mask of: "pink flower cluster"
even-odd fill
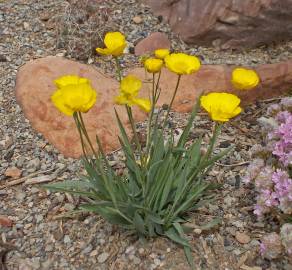
[[[277,114],[276,119],[279,125],[277,129],[272,132],[268,135],[269,139],[274,139],[273,148],[274,149],[272,153],[277,156],[282,163],[287,167],[287,166],[292,165],[292,113],[291,113],[287,111],[282,111]]]
[[[264,127],[267,140],[265,146],[256,145],[252,147],[251,151],[254,158],[247,169],[247,174],[243,181],[247,183],[253,182],[257,193],[257,201],[253,212],[260,218],[264,218],[266,214],[274,210],[287,215],[292,215],[292,135],[292,97],[282,99],[281,103],[270,106],[267,112],[269,116],[273,116],[265,122],[272,124]],[[271,233],[263,237],[260,246],[260,252],[263,257],[270,259],[276,258],[282,252],[283,246],[288,254],[292,254],[292,224],[287,223],[282,226],[280,235],[276,233]]]

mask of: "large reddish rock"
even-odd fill
[[[176,33],[180,35],[182,39],[188,43],[203,45],[215,45],[224,48],[231,48],[254,47],[258,45],[279,42],[283,40],[292,40],[292,28],[287,26],[292,25],[292,0],[195,0],[177,0],[173,1],[167,0],[142,0],[152,8],[153,12],[157,15],[162,15]]]
[[[16,88],[16,94],[17,100],[34,129],[43,134],[45,138],[67,157],[79,157],[82,153],[78,134],[73,119],[60,113],[52,104],[50,97],[55,89],[53,80],[63,75],[73,74],[90,78],[94,88],[99,91],[99,98],[95,106],[84,116],[90,137],[94,140],[95,134],[99,135],[105,151],[109,152],[119,147],[117,136],[119,134],[114,113],[113,97],[117,94],[119,86],[116,80],[103,74],[97,68],[58,57],[46,57],[28,63],[21,67],[17,75]],[[292,59],[283,63],[263,65],[256,68],[262,80],[262,84],[253,90],[245,91],[238,91],[233,88],[230,82],[232,66],[205,65],[195,74],[182,77],[177,97],[175,100],[173,109],[179,112],[189,112],[197,97],[202,92],[223,91],[238,94],[242,99],[244,105],[262,99],[280,95],[292,88]],[[161,78],[161,86],[162,90],[159,105],[169,103],[178,76],[164,69]],[[140,96],[147,97],[151,83],[146,83],[150,76],[145,77],[145,72],[143,68],[136,68],[127,72],[135,74],[145,82]],[[129,126],[124,108],[116,106],[123,123],[127,125],[127,130],[129,133]],[[147,116],[138,110],[134,109],[136,121],[144,120]]]
[[[47,140],[66,156],[71,157],[79,157],[82,152],[78,133],[73,118],[62,114],[55,108],[50,98],[56,88],[53,82],[54,79],[64,75],[75,75],[87,77],[91,80],[93,87],[99,92],[98,102],[88,113],[84,114],[84,120],[86,124],[89,135],[94,142],[97,133],[103,145],[105,151],[111,151],[118,148],[119,144],[117,138],[119,131],[116,122],[113,106],[113,97],[116,96],[119,90],[119,85],[117,81],[103,74],[98,70],[92,66],[82,64],[59,57],[47,57],[29,62],[20,68],[17,75],[16,84],[16,95],[17,101],[21,106],[25,115],[29,120],[33,128],[42,133]],[[117,110],[123,123],[127,125],[127,118],[124,110],[121,106],[117,106]],[[135,116],[141,120],[145,118],[144,114],[137,110]]]
[[[227,92],[235,94],[241,98],[241,104],[245,106],[256,101],[270,98],[282,95],[290,90],[292,86],[292,60],[281,62],[282,63],[261,65],[255,68],[261,79],[261,82],[256,89],[248,90],[238,90],[234,89],[231,83],[231,74],[235,66],[215,65],[203,65],[198,72],[192,75],[182,76],[178,93],[173,105],[173,110],[180,112],[189,112],[191,109],[196,99],[202,92],[206,93],[211,92]],[[160,83],[162,90],[158,104],[161,105],[165,103],[169,103],[177,81],[177,75],[165,69],[164,69],[161,76]],[[130,72],[145,80],[145,73],[143,69],[137,68]],[[144,85],[144,94],[142,91],[142,95],[148,95]],[[146,74],[147,78],[146,79],[150,79],[152,75]],[[150,87],[149,84],[144,84]]]

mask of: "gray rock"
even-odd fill
[[[102,253],[97,257],[99,258],[97,258],[99,263],[103,263],[106,262],[107,258],[108,260],[109,254],[110,253],[105,252],[103,253]]]

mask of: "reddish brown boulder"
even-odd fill
[[[261,84],[256,89],[248,90],[238,90],[234,89],[230,81],[231,79],[231,73],[235,66],[206,65],[202,65],[201,69],[196,73],[192,75],[183,76],[180,84],[178,93],[173,106],[174,110],[180,112],[189,112],[199,94],[203,92],[229,92],[235,94],[240,97],[242,101],[242,105],[246,105],[255,102],[255,101],[274,97],[287,93],[292,88],[292,60],[288,61],[274,64],[261,65],[255,68],[261,79]],[[171,96],[174,90],[177,78],[177,75],[165,69],[162,73],[160,81],[162,90],[159,101],[159,105],[170,102]],[[142,78],[145,78],[145,73],[143,69],[138,68],[130,72]],[[145,91],[142,95],[146,95],[146,89],[143,90]],[[151,77],[149,74],[148,79]]]
[[[171,45],[171,44],[166,34],[158,32],[156,32],[149,35],[149,36],[143,39],[139,42],[137,44],[135,47],[135,55],[139,56],[142,55],[153,52],[154,50],[163,48],[164,49],[169,49]]]
[[[32,61],[21,67],[17,75],[16,88],[16,94],[17,100],[31,124],[37,131],[42,133],[44,137],[67,157],[78,157],[82,154],[78,134],[73,119],[60,113],[52,104],[50,97],[55,89],[53,80],[62,75],[73,74],[86,77],[90,79],[94,88],[99,91],[99,99],[96,104],[88,113],[84,115],[89,134],[93,140],[97,133],[101,139],[104,149],[109,152],[119,147],[117,136],[119,134],[114,113],[113,97],[117,94],[119,86],[116,80],[106,76],[94,67],[57,57],[48,57]],[[209,65],[204,66],[195,74],[182,77],[177,97],[174,103],[174,110],[181,112],[186,112],[190,111],[197,97],[202,91],[207,92],[229,92],[237,94],[241,97],[243,104],[250,103],[262,99],[280,95],[292,88],[292,60],[277,64],[263,65],[256,68],[262,80],[262,84],[253,90],[245,91],[238,91],[232,88],[230,81],[232,67],[227,66]],[[161,78],[161,86],[162,90],[159,105],[169,103],[178,76],[164,69]],[[144,68],[137,68],[127,73],[136,75],[146,81]],[[126,124],[129,131],[126,113],[122,107],[116,106],[122,120]],[[134,110],[136,120],[141,121],[147,116],[138,110]],[[148,97],[147,87],[152,84],[144,83],[141,96]]]
[[[292,39],[292,27],[286,27],[292,24],[292,0],[196,0],[192,1],[188,0],[177,0],[173,1],[165,0],[142,0],[152,8],[153,12],[157,15],[162,15],[176,33],[180,35],[182,39],[188,43],[203,45],[214,45],[223,48],[230,48],[253,47],[263,44],[267,44]]]
[[[119,144],[117,138],[119,131],[116,122],[113,106],[113,97],[119,92],[119,86],[117,81],[103,74],[92,66],[82,64],[59,57],[47,57],[32,61],[21,67],[17,75],[16,86],[16,97],[18,102],[21,106],[25,115],[30,121],[33,128],[42,133],[47,140],[66,156],[71,157],[79,157],[82,153],[78,134],[72,117],[65,116],[54,107],[50,99],[52,94],[56,88],[53,82],[53,80],[61,76],[69,74],[83,76],[90,79],[94,88],[98,91],[99,95],[98,103],[86,114],[84,114],[84,119],[90,136],[95,142],[95,135],[98,134],[102,142],[105,151],[111,151],[118,148]],[[127,123],[126,113],[121,106],[117,106],[117,110],[123,122]],[[144,113],[138,112],[134,115],[141,120],[145,118]]]

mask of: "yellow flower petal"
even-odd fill
[[[119,105],[127,105],[131,106],[132,104],[131,100],[125,95],[121,94],[117,96],[114,99],[115,103]]]
[[[119,56],[123,54],[123,52],[127,45],[125,38],[125,37],[122,33],[118,32],[109,32],[105,35],[104,42],[104,43],[106,47],[105,49],[100,48],[96,48],[96,51],[101,54],[108,55]]]
[[[165,60],[166,67],[171,71],[175,73],[180,75],[187,74],[191,74],[199,70],[201,64],[200,63],[199,59],[195,56],[188,55],[183,53],[172,53],[174,54],[167,55],[164,60]]]
[[[154,53],[156,57],[160,59],[164,59],[166,56],[170,54],[170,51],[167,49],[156,49]]]
[[[125,95],[137,96],[135,95],[137,95],[139,91],[142,86],[142,82],[136,77],[132,75],[127,75],[129,76],[124,77],[121,82],[120,87],[121,93]]]
[[[160,59],[153,58],[149,58],[145,60],[144,65],[145,69],[149,72],[152,73],[156,73],[160,71],[163,65],[163,61]]]
[[[150,100],[146,99],[138,98],[133,98],[133,104],[137,105],[140,109],[146,112],[149,112],[151,109],[151,105]]]
[[[74,75],[66,75],[54,80],[55,85],[59,88],[63,87],[64,86],[70,85],[74,85],[82,83],[89,83],[89,80],[86,78],[81,77]]]
[[[106,55],[110,55],[111,53],[109,49],[105,48],[104,49],[102,48],[96,48],[96,52],[100,53],[98,54]]]
[[[64,104],[64,101],[62,97],[62,93],[61,90],[56,90],[52,96],[51,95],[51,99],[56,108],[60,111],[66,115],[71,116],[73,115],[74,111],[68,107]]]
[[[221,122],[225,122],[236,116],[241,113],[241,108],[239,107],[240,101],[240,99],[236,96],[232,94],[226,93],[211,93],[209,94],[201,97],[201,105],[209,114],[212,120]]]
[[[242,68],[235,68],[232,73],[232,77],[231,81],[233,85],[236,89],[243,90],[249,90],[257,86],[260,80],[260,79],[257,73],[253,70]]]

